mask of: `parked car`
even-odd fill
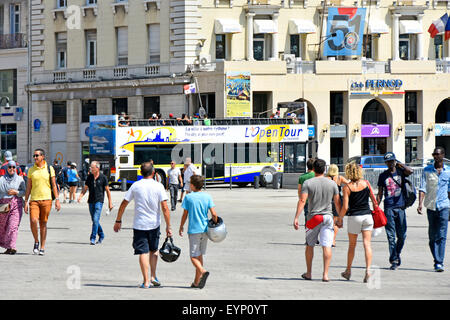
[[[412,160],[408,165],[411,167],[422,168],[434,163],[434,159],[425,159],[420,158]],[[450,166],[450,160],[445,158],[444,159],[444,165]]]
[[[384,161],[384,156],[378,155],[367,155],[363,156],[359,156],[353,157],[347,160],[347,164],[354,161],[358,164],[364,169],[369,168],[381,168],[385,169],[386,165]]]

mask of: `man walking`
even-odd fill
[[[66,193],[67,192],[69,192],[68,177],[68,172],[71,168],[72,163],[70,162],[72,161],[68,161],[66,166],[63,168],[62,169],[62,179],[63,183],[62,186],[63,196],[64,198],[63,203],[66,203],[66,198],[67,200]]]
[[[184,193],[188,194],[191,192],[190,187],[190,178],[195,175],[196,175],[196,168],[191,162],[191,157],[190,159],[189,157],[185,159],[184,166],[184,180],[183,178],[184,184],[183,191],[182,191],[180,200],[178,201],[182,202]]]
[[[170,191],[171,203],[171,211],[177,210],[176,209],[176,205],[178,197],[178,191],[179,187],[183,188],[183,180],[181,174],[180,168],[176,168],[176,162],[171,160],[171,164],[170,162],[171,167],[168,171],[168,177],[166,185],[166,189]]]
[[[121,229],[122,223],[122,217],[127,206],[131,200],[135,199],[135,211],[133,227],[133,246],[135,255],[139,255],[139,261],[143,278],[143,283],[139,286],[142,288],[149,288],[150,282],[155,286],[160,286],[161,284],[156,276],[156,269],[158,257],[158,251],[160,232],[160,225],[161,219],[160,206],[161,206],[166,224],[166,236],[171,238],[172,234],[170,223],[170,212],[167,205],[167,195],[164,186],[157,182],[153,179],[155,172],[154,168],[149,162],[145,162],[141,166],[142,179],[132,184],[120,206],[114,227],[114,231],[117,232]],[[151,277],[149,280],[149,266],[151,273]]]
[[[380,204],[384,194],[384,210],[387,220],[385,228],[388,241],[390,254],[389,261],[391,264],[390,270],[396,270],[401,264],[401,260],[400,255],[405,242],[407,227],[405,208],[406,203],[404,194],[405,190],[405,178],[414,172],[411,168],[397,161],[395,154],[391,152],[387,152],[384,156],[384,160],[388,168],[379,175],[378,184],[378,189],[377,202]]]
[[[48,217],[50,213],[52,204],[52,191],[56,200],[55,204],[55,208],[58,212],[60,209],[60,204],[56,185],[54,169],[45,161],[45,152],[41,149],[36,149],[33,154],[35,165],[29,169],[28,174],[27,186],[26,190],[24,211],[28,215],[28,205],[30,208],[30,226],[35,241],[33,250],[33,254],[45,255],[45,248],[47,232],[47,225]],[[38,223],[40,228],[40,241],[39,243],[38,228]],[[28,204],[29,197],[31,202]]]
[[[307,172],[301,175],[300,175],[298,183],[298,197],[300,200],[302,187],[304,182],[309,179],[314,178],[315,175],[313,169],[313,165],[315,160],[313,158],[309,158],[306,164],[307,168]],[[304,207],[305,219],[305,224],[306,222],[306,217],[308,213],[308,203],[306,202]]]
[[[427,209],[427,214],[429,225],[428,229],[429,241],[429,245],[434,261],[434,268],[436,272],[444,272],[444,259],[446,242],[448,225],[450,201],[449,202],[450,192],[450,167],[443,163],[445,152],[444,148],[440,147],[436,147],[433,152],[434,164],[430,164],[424,169],[419,190],[419,203],[417,211],[421,215],[423,204]]]
[[[95,246],[97,234],[98,234],[99,238],[97,243],[99,244],[103,242],[105,236],[102,228],[100,224],[100,218],[104,200],[105,190],[108,198],[109,208],[110,212],[113,208],[111,199],[111,195],[106,176],[100,172],[100,163],[94,160],[90,165],[90,169],[91,173],[87,176],[86,182],[84,187],[78,198],[79,203],[88,189],[89,191],[89,197],[88,199],[89,209],[92,221],[92,231],[90,237],[90,244]]]
[[[304,208],[307,199],[309,204],[306,228],[306,239],[307,245],[305,250],[305,254],[307,267],[307,272],[301,275],[304,280],[311,280],[312,274],[312,263],[314,252],[314,247],[318,239],[320,239],[320,243],[323,249],[323,261],[324,267],[322,281],[329,282],[328,272],[332,256],[332,246],[334,234],[334,226],[332,210],[332,200],[334,201],[337,211],[340,212],[341,206],[337,184],[324,176],[326,164],[321,158],[314,161],[313,169],[316,176],[304,182],[301,192],[301,196],[298,202],[297,209],[293,225],[296,231],[299,229],[299,217]],[[342,227],[342,218],[339,218],[337,226]]]

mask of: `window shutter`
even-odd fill
[[[158,24],[150,24],[149,27],[149,47],[150,63],[159,63],[160,61],[160,25]]]
[[[118,28],[117,29],[117,43],[118,53],[118,57],[127,57],[128,55],[128,31],[127,27],[120,27]]]

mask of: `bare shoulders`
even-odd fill
[[[368,183],[364,180],[361,179],[357,181],[351,181],[347,184],[346,185],[351,192],[358,192],[363,190],[368,187]]]

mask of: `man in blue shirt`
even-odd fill
[[[400,255],[406,239],[407,224],[406,220],[405,207],[404,186],[406,177],[412,174],[412,169],[397,161],[395,154],[391,152],[387,152],[383,157],[388,169],[381,173],[378,180],[378,191],[377,200],[379,204],[384,196],[384,210],[387,220],[385,228],[389,245],[389,250],[390,254],[389,261],[391,264],[390,270],[396,270],[401,264],[401,260]]]
[[[418,213],[422,215],[422,206],[424,205],[427,209],[427,213],[429,225],[428,231],[429,239],[429,245],[434,261],[434,268],[436,272],[444,272],[444,257],[448,225],[450,201],[449,202],[450,190],[450,167],[444,165],[443,161],[445,154],[445,149],[441,147],[436,147],[433,152],[434,164],[431,164],[424,169],[419,190],[419,205],[417,209]]]

